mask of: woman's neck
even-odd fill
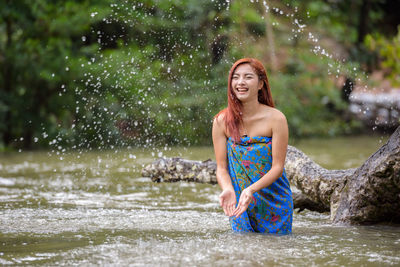
[[[244,102],[242,102],[242,119],[245,120],[252,117],[257,114],[259,107],[260,104],[256,98],[254,101]]]

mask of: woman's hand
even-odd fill
[[[219,196],[219,200],[220,204],[224,211],[225,215],[230,216],[228,217],[233,216],[234,208],[235,210],[236,201],[236,197],[235,193],[233,189],[225,189]]]
[[[233,217],[234,215],[237,219],[244,211],[246,211],[249,205],[252,201],[253,200],[255,201],[252,190],[248,187],[242,191],[242,192],[240,196],[239,202],[237,207],[236,208],[233,212]]]

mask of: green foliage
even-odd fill
[[[372,35],[367,35],[365,40],[365,44],[368,49],[373,52],[378,52],[381,59],[381,63],[382,67],[386,69],[388,73],[388,78],[392,81],[394,85],[399,86],[400,84],[400,27],[398,27],[398,31],[397,35],[390,40],[383,36],[378,34]]]
[[[9,147],[41,148],[50,147],[60,153],[68,147],[75,149],[110,148],[121,146],[180,144],[190,145],[211,144],[211,122],[214,115],[226,105],[227,74],[233,62],[242,57],[250,55],[261,59],[270,68],[266,38],[265,6],[259,1],[233,1],[217,0],[211,1],[183,0],[158,1],[154,0],[138,1],[84,0],[80,1],[14,0],[0,2],[0,65],[3,71],[0,76],[0,150]],[[350,132],[358,126],[346,121],[341,116],[346,107],[332,81],[334,62],[310,51],[310,45],[307,40],[290,41],[293,18],[270,9],[270,20],[276,24],[276,45],[279,49],[278,54],[288,54],[281,70],[270,74],[272,92],[278,106],[287,116],[292,136],[333,135]],[[341,41],[351,45],[356,39],[354,16],[348,18],[350,10],[345,9],[342,0],[332,5],[326,2],[307,0],[298,3],[301,16],[309,18],[314,27],[324,28],[323,32],[343,37]],[[393,50],[388,43],[380,44],[384,58]],[[289,1],[276,1],[276,5],[288,10]],[[387,66],[392,67],[396,62],[388,60]]]
[[[288,119],[291,137],[303,137],[315,135],[325,135],[334,136],[339,134],[350,133],[353,127],[343,120],[342,115],[346,110],[347,106],[340,97],[340,91],[336,88],[325,67],[332,63],[330,59],[321,60],[320,57],[312,53],[305,52],[297,55],[292,55],[286,66],[286,73],[275,73],[270,79],[272,93],[276,103],[277,108],[285,114]]]
[[[58,139],[60,134],[70,127],[73,116],[70,107],[74,107],[74,95],[68,88],[73,87],[74,81],[82,76],[76,63],[90,53],[81,40],[81,36],[87,32],[96,19],[90,17],[87,10],[94,9],[102,10],[103,14],[109,12],[103,1],[65,1],[61,7],[58,2],[39,0],[34,2],[28,1],[10,1],[2,2],[0,17],[1,55],[0,63],[4,70],[1,76],[1,96],[3,109],[0,114],[0,124],[3,142],[8,145],[21,143],[24,147],[46,146]]]

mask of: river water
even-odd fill
[[[316,266],[320,265],[337,266],[381,266],[400,265],[400,227],[390,226],[332,226],[329,221],[329,215],[306,211],[294,213],[293,234],[285,236],[254,234],[239,234],[231,232],[229,223],[218,205],[219,186],[184,182],[176,183],[152,183],[149,178],[140,177],[141,166],[154,160],[157,155],[176,156],[199,160],[213,158],[212,147],[177,148],[148,151],[136,149],[118,151],[76,152],[60,156],[55,153],[37,152],[10,153],[0,155],[0,265],[98,265],[167,266],[186,265],[209,266]],[[358,166],[388,138],[374,137],[352,137],[353,138],[317,139],[296,142],[295,146],[301,149],[322,165],[329,168],[346,168]]]

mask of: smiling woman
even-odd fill
[[[219,197],[220,203],[226,215],[230,217],[231,224],[234,231],[276,233],[288,234],[292,229],[293,201],[289,183],[284,170],[284,165],[288,141],[288,129],[285,116],[278,110],[274,106],[265,69],[260,61],[252,58],[245,58],[235,62],[230,71],[228,81],[228,107],[217,114],[214,119],[213,126],[213,142],[217,165],[217,179],[222,191]]]

